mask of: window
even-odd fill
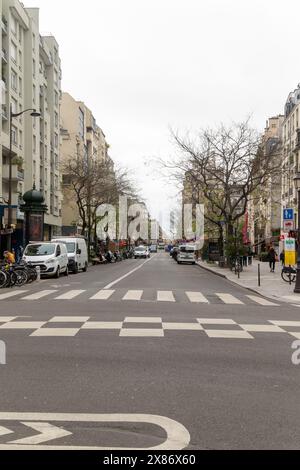
[[[36,136],[33,136],[33,153],[36,153]]]
[[[18,113],[18,106],[17,102],[13,97],[11,100],[12,110],[12,111],[14,114]]]
[[[12,141],[14,145],[17,145],[18,143],[18,129],[14,126],[12,126]]]
[[[58,106],[59,103],[58,94],[59,93],[55,92],[55,97],[54,102],[55,100],[55,106]]]
[[[16,65],[17,62],[17,47],[12,41],[11,46],[11,58]]]
[[[13,36],[17,36],[17,22],[14,16],[11,16],[11,32],[15,35]]]
[[[22,96],[23,92],[23,85],[22,78],[19,78],[19,93],[20,97]]]
[[[36,87],[37,86],[33,85],[33,90],[32,88],[33,94],[33,102],[35,105],[36,99]]]
[[[57,150],[58,146],[58,135],[59,134],[55,133],[54,144],[54,145]]]
[[[12,69],[11,76],[11,86],[14,91],[17,91],[17,75]]]
[[[36,75],[36,62],[34,58],[33,60],[33,76],[35,79]]]
[[[32,47],[33,49],[34,52],[35,50],[36,37],[34,33],[32,35],[33,45]]]
[[[84,138],[84,112],[79,107],[79,135],[83,141]]]
[[[19,69],[22,70],[22,54],[20,50],[19,53]]]
[[[21,150],[23,146],[23,133],[20,129],[19,134],[19,146]]]
[[[55,127],[58,127],[59,122],[58,121],[58,114],[59,113],[55,112]]]

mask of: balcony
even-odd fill
[[[19,169],[17,165],[12,165],[12,181],[16,182],[20,182],[24,181],[24,171],[23,169]],[[8,164],[4,164],[3,167],[2,175],[2,179],[6,181],[9,181],[9,166]]]
[[[1,54],[2,62],[5,64],[9,63],[8,62],[8,58],[7,53],[5,49],[2,49]]]
[[[7,20],[4,15],[3,17],[2,15],[1,25],[2,31],[6,36],[8,32],[7,24]]]
[[[2,106],[2,121],[8,121],[8,113],[7,108],[6,106]]]

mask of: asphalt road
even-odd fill
[[[49,279],[18,290],[0,292],[0,344],[6,348],[6,365],[0,365],[0,448],[76,448],[80,447],[125,448],[214,449],[297,449],[300,441],[300,366],[292,363],[292,343],[300,337],[300,309],[280,302],[268,304],[265,299],[195,266],[177,265],[166,253],[160,253],[147,261],[128,260],[114,265],[91,267],[88,272],[53,280]]]

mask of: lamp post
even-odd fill
[[[8,228],[9,230],[7,244],[7,250],[11,251],[12,247],[11,235],[12,215],[12,142],[12,123],[13,119],[22,115],[27,112],[31,112],[31,117],[39,117],[42,115],[34,109],[27,109],[18,113],[13,113],[12,109],[12,105],[10,105],[9,118],[9,131],[10,135],[9,154],[9,172],[8,195]]]
[[[297,197],[298,205],[298,211],[297,242],[297,268],[296,281],[296,285],[294,291],[296,293],[300,293],[300,173],[298,172],[297,172],[294,178],[294,184],[297,191],[298,199]]]

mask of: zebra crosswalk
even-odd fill
[[[86,289],[67,289],[64,286],[61,290],[57,285],[55,289],[48,289],[31,292],[27,290],[13,290],[8,292],[0,293],[0,301],[19,301],[30,302],[47,300],[48,301],[66,301],[79,300],[92,302],[97,301],[122,302],[145,302],[172,303],[188,303],[200,305],[216,304],[237,306],[248,305],[257,305],[265,307],[277,307],[280,303],[273,302],[257,295],[251,295],[239,294],[238,296],[227,292],[221,293],[205,293],[198,291],[170,290],[169,291],[163,290],[143,289],[137,290],[115,289],[102,289],[97,291],[92,288]]]

